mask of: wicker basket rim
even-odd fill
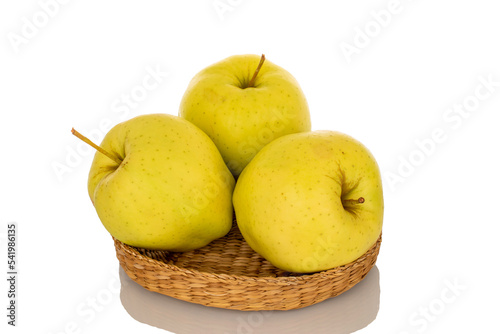
[[[382,237],[382,233],[380,233],[379,237],[373,245],[365,253],[355,260],[343,265],[323,271],[295,276],[273,277],[255,277],[244,275],[232,275],[221,273],[214,273],[202,271],[192,268],[181,267],[158,260],[152,258],[142,254],[138,251],[136,247],[126,244],[113,237],[114,243],[118,245],[131,256],[135,257],[143,261],[149,262],[150,264],[174,271],[179,271],[192,276],[215,278],[222,281],[228,280],[234,280],[242,283],[247,282],[260,282],[265,283],[270,282],[287,284],[298,283],[302,281],[312,280],[320,276],[324,276],[337,275],[351,266],[362,265],[363,259],[377,250],[381,243]]]

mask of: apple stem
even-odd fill
[[[262,54],[260,60],[260,61],[253,75],[253,76],[249,82],[247,86],[248,87],[253,87],[255,83],[256,78],[265,60],[265,56],[266,55]]]
[[[348,199],[342,200],[342,204],[345,206],[348,205],[352,205],[361,204],[365,202],[365,199],[362,197],[357,198],[359,199]]]
[[[119,164],[121,164],[122,160],[115,156],[110,153],[94,143],[91,140],[84,136],[73,128],[72,129],[71,131],[73,135],[74,135],[100,152]]]

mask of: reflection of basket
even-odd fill
[[[241,235],[235,223],[232,229],[225,237],[215,240],[205,247],[195,250],[181,253],[162,251],[154,251],[130,246],[114,239],[117,257],[121,266],[130,278],[147,289],[185,301],[220,308],[242,310],[284,310],[300,308],[314,304],[347,291],[366,276],[375,263],[380,249],[381,238],[362,256],[355,261],[343,266],[312,274],[299,275],[285,272],[273,266],[250,248]]]

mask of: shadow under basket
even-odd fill
[[[375,264],[381,244],[382,235],[364,255],[351,263],[328,270],[310,274],[294,274],[278,269],[250,248],[242,236],[235,222],[232,228],[225,237],[215,240],[206,246],[196,250],[185,252],[156,251],[129,246],[113,238],[117,257],[121,266],[130,278],[148,290],[189,302],[219,308],[249,311],[272,310],[287,310],[300,308],[312,305],[345,292],[361,281]]]

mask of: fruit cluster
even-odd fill
[[[73,133],[97,149],[88,177],[88,192],[100,219],[110,234],[122,242],[137,247],[181,252],[199,248],[227,234],[231,227],[234,213],[241,233],[250,247],[278,268],[292,272],[307,273],[330,269],[357,259],[375,243],[381,233],[383,216],[383,197],[380,173],[375,159],[365,146],[348,135],[333,131],[311,131],[310,115],[305,96],[295,78],[284,69],[256,55],[238,55],[227,58],[200,71],[190,82],[180,104],[179,116],[156,114],[138,116],[112,127],[98,147],[73,129]]]

